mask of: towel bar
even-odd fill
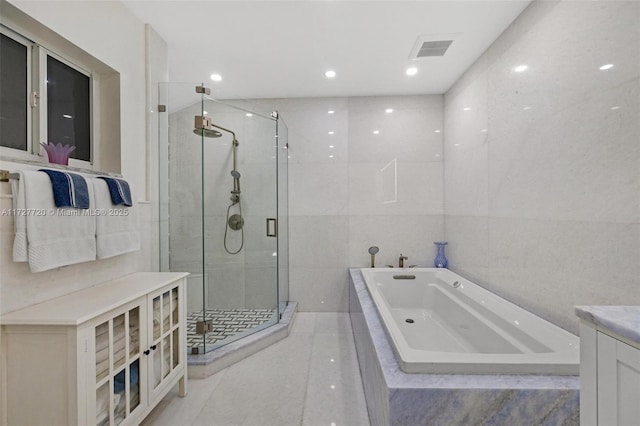
[[[19,180],[20,176],[19,173],[11,173],[6,170],[0,170],[0,182],[7,182],[10,180]],[[99,172],[86,170],[78,170],[80,171],[73,170],[69,170],[72,172],[78,173],[83,173],[102,176],[116,177],[120,178],[122,175],[103,172]]]
[[[17,180],[19,180],[19,174],[17,173],[10,173],[9,171],[5,170],[0,170],[0,182],[7,182],[12,179]]]

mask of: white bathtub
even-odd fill
[[[446,269],[426,268],[404,269],[390,268],[361,269],[369,291],[391,338],[401,369],[407,373],[468,374],[526,374],[577,375],[579,371],[579,339],[574,335],[505,300]]]

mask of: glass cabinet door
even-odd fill
[[[118,425],[130,417],[138,408],[142,407],[140,385],[140,377],[141,339],[142,335],[140,327],[142,311],[142,306],[134,306],[102,322],[94,328],[95,342],[95,425]]]
[[[154,325],[150,337],[149,348],[144,352],[147,356],[149,376],[150,401],[154,399],[156,393],[161,391],[166,380],[177,368],[185,362],[180,347],[183,330],[181,326],[181,301],[183,294],[177,285],[165,289],[152,296],[150,302],[150,323]]]

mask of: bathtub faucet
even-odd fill
[[[404,256],[401,254],[400,254],[398,262],[399,268],[403,268],[404,266],[404,260],[406,260],[409,258],[405,256]]]

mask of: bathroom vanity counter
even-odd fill
[[[640,389],[640,306],[575,306],[575,313],[580,319],[581,362],[580,373],[581,384],[580,397],[580,424],[589,425],[618,425],[637,424],[640,413],[637,396]]]
[[[592,324],[598,329],[606,333],[608,331],[616,334],[624,338],[637,345],[640,345],[640,306],[575,306],[576,315],[582,320]]]

